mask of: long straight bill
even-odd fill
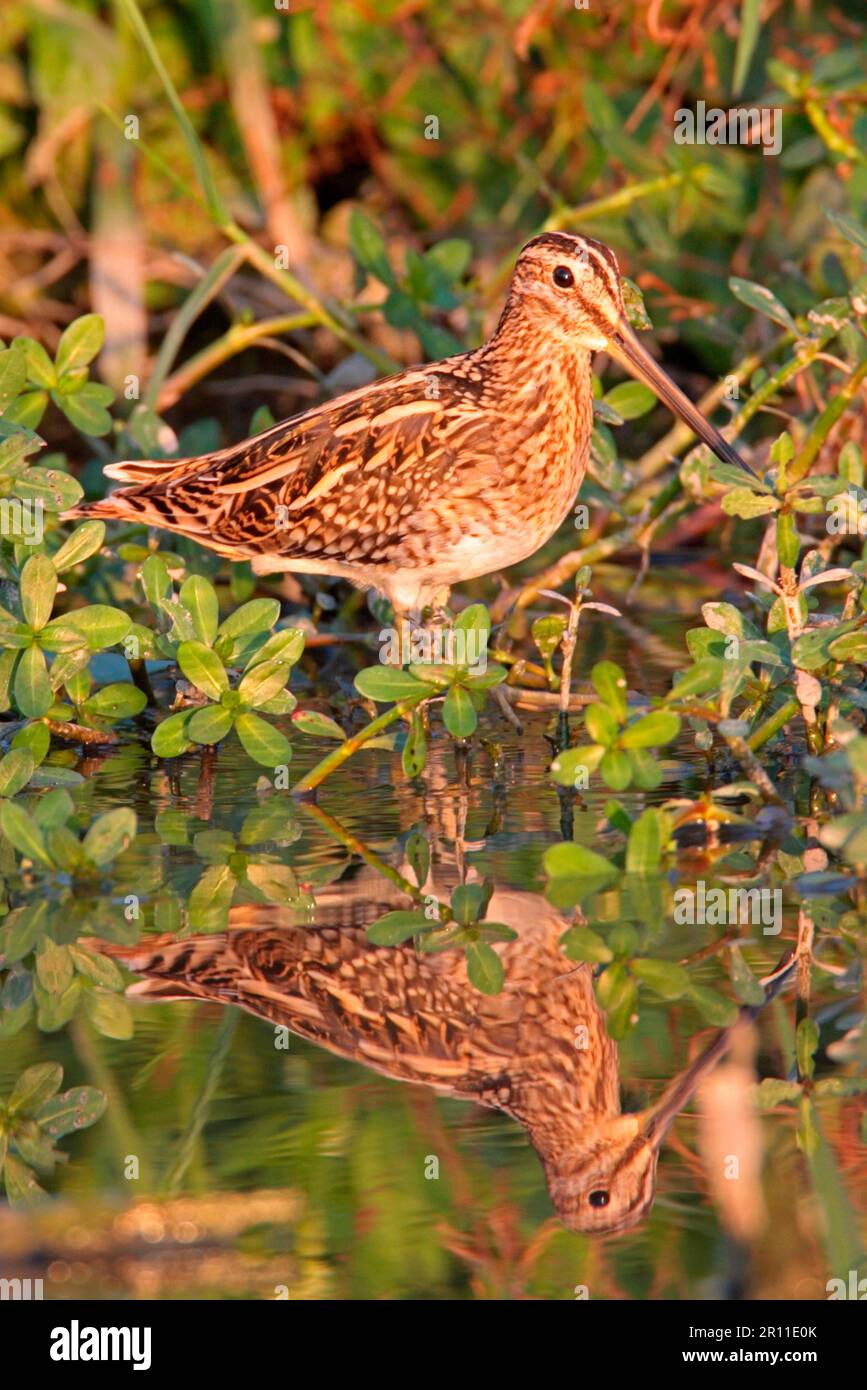
[[[758,1016],[762,1008],[780,992],[793,976],[797,965],[797,954],[793,951],[787,951],[775,969],[761,980],[765,994],[764,1004],[741,1006],[738,1019],[735,1023],[719,1031],[704,1051],[677,1077],[672,1081],[660,1098],[641,1115],[640,1132],[647,1142],[658,1149],[675,1118],[692,1098],[702,1081],[729,1048],[735,1030]]]
[[[608,349],[613,357],[636,378],[646,384],[669,409],[677,416],[724,462],[737,465],[753,478],[757,476],[754,471],[664,372],[624,322],[608,339]]]

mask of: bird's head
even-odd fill
[[[722,461],[736,464],[752,475],[753,470],[663,371],[633,333],[624,310],[622,280],[615,255],[609,247],[589,237],[559,232],[541,233],[525,245],[517,260],[510,290],[510,308],[518,310],[524,322],[531,321],[552,341],[589,352],[606,351],[636,378],[648,386]]]
[[[640,1112],[621,1114],[599,1114],[582,1117],[580,1140],[551,1153],[539,1148],[550,1196],[561,1220],[574,1230],[594,1234],[618,1234],[635,1226],[648,1214],[655,1196],[658,1158],[664,1139],[680,1111],[687,1105],[724,1050],[733,1028],[722,1030],[711,1045],[673,1080],[653,1104]]]

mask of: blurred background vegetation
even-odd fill
[[[609,243],[644,296],[667,366],[694,398],[739,369],[755,391],[787,321],[729,289],[730,275],[768,288],[789,315],[852,292],[857,256],[829,212],[862,224],[867,210],[867,29],[861,0],[613,0],[579,9],[566,0],[346,0],[191,0],[187,3],[7,0],[0,14],[0,339],[29,334],[54,355],[64,328],[87,311],[103,315],[107,333],[94,373],[114,394],[112,416],[88,421],[29,390],[20,415],[97,496],[108,457],[204,451],[397,366],[476,343],[495,322],[516,248],[544,227],[584,231]],[[558,1227],[525,1137],[505,1120],[393,1085],[294,1040],[288,1055],[274,1050],[269,1028],[245,1016],[229,1028],[219,1008],[184,1004],[138,1011],[134,1039],[107,1038],[82,1017],[45,1038],[32,1025],[2,1045],[0,1094],[32,1060],[62,1061],[69,1085],[87,1081],[109,1096],[106,1115],[68,1145],[73,1161],[52,1180],[65,1204],[3,1215],[6,1245],[25,1272],[47,1272],[54,1295],[267,1296],[285,1284],[293,1297],[568,1297],[587,1283],[598,1297],[718,1297],[741,1286],[740,1256],[707,1205],[700,1164],[685,1144],[666,1155],[661,1201],[645,1229],[616,1243],[594,1244]],[[796,1111],[780,1113],[770,1146],[769,1233],[755,1246],[751,1290],[758,1297],[824,1297],[826,1276],[860,1257],[865,1209],[864,1105],[857,1095],[826,1109],[827,1143],[808,1173],[795,1146]],[[223,757],[216,792],[202,798],[195,765],[174,781],[132,742],[94,762],[77,806],[95,812],[134,802],[140,821],[180,803],[192,817],[237,831],[253,797],[248,768]],[[512,785],[522,804],[506,812],[488,786],[475,790],[468,837],[489,838],[490,868],[521,886],[539,885],[541,847],[559,833],[541,737]],[[660,408],[596,439],[593,481],[605,526],[629,487],[635,511],[653,498],[673,440]],[[629,654],[600,629],[588,637],[581,666],[612,651],[630,669],[673,670],[670,644],[694,616],[696,591],[648,579],[643,634],[628,628]],[[675,112],[698,103],[780,107],[783,151],[674,143]],[[385,768],[368,764],[341,783],[334,796],[359,834],[390,844],[419,814]],[[630,1076],[659,1079],[681,1066],[688,1033],[677,1012],[651,1008],[623,1051]],[[734,525],[716,506],[697,510],[674,534],[678,545],[713,537],[694,557],[702,580],[722,586],[718,553]],[[800,446],[824,403],[809,373],[792,382],[784,423]],[[302,881],[315,885],[346,866],[323,836],[297,850]],[[440,749],[430,763],[432,814],[447,817],[455,796],[454,769]],[[168,843],[148,833],[123,864],[124,880],[141,884]],[[770,1070],[791,1066],[791,1045],[776,1005],[762,1036]],[[781,426],[775,405],[757,414],[753,444],[761,460]],[[867,421],[863,392],[845,418],[845,439],[864,445]],[[321,601],[288,575],[270,588],[297,605]],[[122,1167],[129,1153],[140,1156],[142,1197],[130,1202]],[[421,1157],[448,1155],[449,1183],[424,1182]],[[192,882],[185,850],[171,871],[182,894]],[[582,812],[588,839],[604,808],[597,795]],[[855,329],[842,343],[851,366],[865,358]],[[569,548],[575,534],[557,539],[534,568]],[[634,576],[608,572],[615,594]]]

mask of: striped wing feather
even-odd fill
[[[409,370],[280,423],[252,439],[196,459],[126,462],[108,466],[108,475],[134,483],[104,500],[77,508],[73,515],[132,517],[194,538],[235,558],[273,554],[356,564],[379,563],[419,524],[419,506],[460,487],[463,494],[490,483],[500,468],[490,418],[480,407],[480,385],[474,373],[461,368],[467,359],[455,358],[428,371]]]

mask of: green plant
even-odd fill
[[[59,1064],[48,1062],[28,1067],[18,1078],[10,1094],[0,1105],[0,1171],[3,1175],[7,1196],[13,1205],[25,1205],[45,1195],[34,1173],[51,1174],[57,1165],[68,1161],[67,1155],[55,1147],[56,1139],[94,1124],[106,1110],[106,1096],[91,1086],[77,1086],[58,1095],[63,1078],[63,1069]]]

